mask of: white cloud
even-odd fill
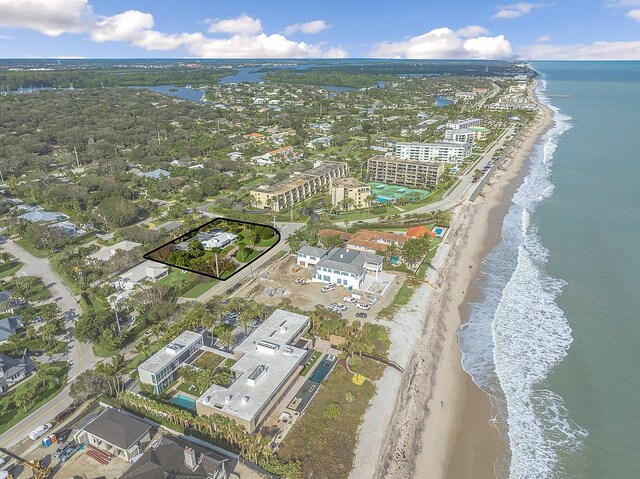
[[[476,37],[481,35],[485,35],[491,33],[487,29],[481,26],[477,25],[471,25],[458,30],[456,32],[459,36],[467,38]]]
[[[0,25],[10,27],[33,29],[50,36],[58,36],[66,32],[81,32],[88,19],[92,17],[92,9],[87,0],[0,0]]]
[[[625,15],[629,18],[637,22],[640,22],[640,8],[638,8],[636,9],[631,10]]]
[[[395,42],[383,42],[376,44],[370,52],[370,56],[392,58],[422,58],[426,59],[459,58],[468,58],[489,59],[509,57],[512,51],[511,43],[502,35],[492,37],[488,36],[480,36],[487,32],[481,27],[474,26],[456,31],[446,28],[439,28],[409,39],[405,41]],[[476,36],[469,36],[474,32]]]
[[[604,5],[611,8],[618,8],[633,7],[640,6],[640,0],[605,0]]]
[[[549,35],[545,35],[547,34],[539,36],[536,40],[536,42],[541,43],[542,43],[550,41],[552,37]]]
[[[325,30],[330,27],[324,20],[314,20],[304,23],[295,23],[286,27],[283,32],[287,35],[291,35],[298,32],[309,34],[314,34],[319,32]]]
[[[262,32],[263,28],[260,20],[251,17],[246,14],[243,14],[238,17],[234,18],[215,21],[210,24],[208,31],[212,33],[219,33],[247,35],[254,35]]]
[[[210,38],[201,32],[183,33],[166,33],[154,30],[154,16],[134,9],[110,16],[102,16],[94,13],[88,0],[0,0],[0,26],[31,29],[54,37],[66,33],[87,34],[92,41],[101,43],[110,41],[123,42],[149,51],[171,51],[181,48],[191,55],[212,58],[344,57],[348,54],[340,47],[327,48],[322,44],[310,44],[292,41],[280,34],[264,34],[261,21],[244,14],[236,18],[210,21],[209,32],[225,34],[227,38]],[[317,31],[327,24],[320,25],[316,21],[303,24],[300,31],[310,32]]]
[[[340,48],[333,48],[325,51],[318,45],[313,45],[302,42],[296,42],[288,39],[284,36],[279,34],[267,35],[263,33],[255,36],[235,35],[229,38],[217,39],[203,37],[186,45],[188,52],[196,56],[206,58],[272,58],[301,57],[325,57],[342,58],[347,56],[346,52]]]
[[[599,41],[588,44],[558,45],[536,45],[525,48],[518,52],[520,57],[528,59],[549,60],[640,60],[640,41],[618,42]]]
[[[521,17],[530,13],[532,10],[548,6],[549,4],[520,2],[518,3],[507,5],[500,7],[500,10],[491,18],[506,19],[511,19]]]

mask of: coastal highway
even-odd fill
[[[70,349],[66,358],[71,362],[67,385],[57,396],[24,419],[2,434],[2,444],[6,447],[12,447],[27,436],[29,432],[42,424],[51,420],[72,403],[72,399],[69,395],[69,383],[82,371],[93,368],[99,360],[93,353],[90,345],[73,340],[69,341]],[[40,277],[49,290],[60,311],[65,323],[65,328],[68,334],[72,333],[74,322],[82,312],[79,304],[72,292],[51,268],[47,259],[35,257],[12,240],[8,239],[0,247],[18,259],[24,265],[16,275]]]

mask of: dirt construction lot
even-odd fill
[[[311,268],[298,268],[295,262],[295,257],[282,262],[278,269],[271,271],[266,279],[261,281],[262,287],[251,298],[266,305],[283,306],[292,305],[304,310],[311,311],[315,310],[317,305],[328,306],[330,302],[338,302],[347,305],[347,310],[341,315],[350,321],[358,320],[363,321],[375,319],[378,313],[392,301],[404,279],[402,273],[394,272],[395,278],[382,295],[375,294],[380,299],[368,310],[357,309],[355,303],[347,303],[343,300],[345,296],[350,296],[352,292],[363,296],[361,302],[367,302],[371,295],[358,291],[348,291],[345,287],[336,286],[335,290],[324,293],[320,292],[325,283],[311,282]],[[363,312],[367,314],[366,319],[356,317],[357,312]],[[297,278],[307,279],[307,284],[295,283]]]

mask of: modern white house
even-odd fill
[[[185,331],[163,348],[148,359],[138,367],[139,379],[141,383],[151,385],[155,394],[159,394],[174,382],[178,377],[178,369],[186,360],[204,345],[204,339],[202,334],[189,331]]]
[[[196,402],[196,412],[201,415],[219,414],[230,418],[250,432],[256,430],[270,416],[293,386],[304,363],[308,351],[297,344],[300,337],[309,329],[310,317],[278,309],[233,350],[237,360],[231,368],[236,380],[228,387],[213,384]]]
[[[154,283],[168,275],[169,269],[166,265],[148,260],[121,274],[116,280],[111,281],[111,285],[116,289],[116,293],[110,295],[107,299],[112,306],[129,298],[136,290],[143,281],[148,281]]]
[[[366,276],[370,275],[377,278],[383,269],[383,256],[364,251],[355,251],[350,249],[340,248],[334,248],[323,255],[315,265],[312,272],[312,281],[341,285],[350,290],[356,289],[361,290]]]

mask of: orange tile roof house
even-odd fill
[[[392,245],[400,246],[406,242],[409,238],[403,234],[394,233],[392,232],[369,230],[361,230],[354,235],[351,239],[347,240],[347,246],[354,249],[375,252],[385,252]]]
[[[426,235],[432,238],[436,238],[436,234],[431,230],[422,225],[418,226],[410,227],[407,231],[406,236],[413,238],[420,238]]]

